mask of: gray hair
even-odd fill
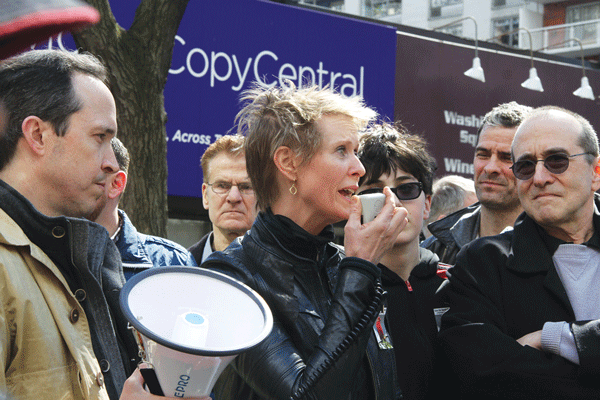
[[[582,129],[578,144],[583,149],[586,154],[585,157],[588,163],[592,164],[596,158],[600,154],[598,138],[596,133],[590,122],[582,116],[574,112],[558,106],[544,106],[534,109],[527,117],[528,120],[534,117],[548,113],[550,111],[557,111],[565,113],[574,118],[580,125]]]
[[[518,127],[533,109],[532,107],[521,105],[512,100],[512,102],[500,104],[494,108],[485,115],[477,133],[477,142],[479,139],[480,135],[484,128],[489,127],[502,127],[509,128]]]
[[[126,173],[128,173],[128,169],[130,162],[130,157],[129,152],[122,142],[118,138],[114,137],[111,140],[111,146],[120,169]]]
[[[433,185],[433,190],[430,214],[428,221],[434,222],[441,215],[448,215],[463,208],[465,198],[468,193],[475,193],[474,180],[457,175],[447,175],[435,181]]]

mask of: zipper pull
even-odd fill
[[[380,349],[394,349],[390,339],[389,335],[385,326],[385,315],[388,307],[383,306],[382,310],[379,314],[375,323],[373,327],[378,344]]]

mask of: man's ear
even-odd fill
[[[49,135],[57,136],[51,124],[43,120],[36,116],[29,116],[22,122],[22,129],[23,135],[30,149],[35,153],[41,155],[46,151],[50,142],[49,139]]]
[[[594,168],[594,172],[592,178],[592,188],[594,192],[600,190],[600,158],[596,158],[596,164]]]
[[[114,199],[121,195],[125,189],[127,181],[127,174],[123,171],[117,171],[112,178],[112,182],[110,183],[110,187],[108,193],[108,199]]]
[[[275,164],[278,169],[284,176],[290,180],[295,182],[297,180],[298,168],[300,163],[299,159],[293,150],[286,146],[280,146],[275,152],[273,158]]]
[[[429,218],[430,214],[431,204],[432,196],[430,195],[425,195],[424,206],[423,215],[423,219],[426,220]]]
[[[207,210],[209,209],[208,196],[207,198],[208,185],[207,183],[203,183],[202,186],[202,201],[204,209]]]

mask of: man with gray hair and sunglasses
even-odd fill
[[[512,144],[511,151],[519,198],[525,212],[517,219],[514,229],[493,237],[481,238],[465,246],[458,255],[455,267],[448,271],[449,279],[438,292],[437,305],[439,313],[443,313],[439,340],[462,386],[464,399],[567,399],[600,398],[600,274],[600,197],[595,192],[600,189],[600,161],[597,136],[589,122],[578,114],[558,107],[546,106],[534,110],[519,127]]]
[[[421,245],[437,254],[441,262],[453,265],[459,250],[466,244],[477,238],[498,234],[508,227],[512,227],[517,217],[522,211],[516,189],[516,180],[511,170],[510,147],[517,128],[532,108],[513,102],[498,105],[486,114],[478,131],[478,138],[474,156],[474,183],[478,202],[461,210],[455,212],[440,220],[430,223],[427,227],[431,234]]]

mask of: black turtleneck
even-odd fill
[[[310,234],[290,219],[282,215],[275,215],[269,207],[264,214],[264,219],[280,242],[287,250],[302,257],[315,260],[328,243],[332,242],[334,238],[333,226],[329,225],[317,236]]]

